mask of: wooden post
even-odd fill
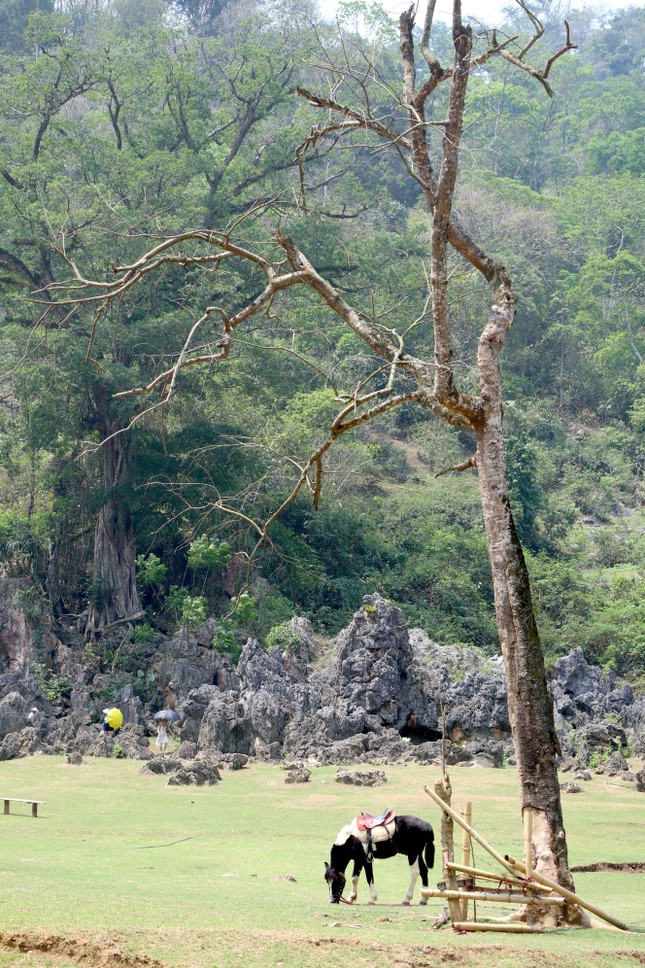
[[[451,816],[452,810],[450,803],[452,791],[449,778],[446,773],[442,779],[435,781],[435,789],[434,794],[440,803],[449,810],[443,809],[441,825],[442,859],[443,874],[446,886],[450,892],[457,892],[457,883],[455,872],[447,865],[454,862],[453,820]],[[448,907],[452,923],[461,920],[461,911],[460,902],[453,896],[448,896]]]
[[[530,876],[533,869],[532,829],[532,814],[530,806],[525,806],[522,811],[524,835],[524,863],[527,876]]]
[[[425,792],[456,822],[463,828],[467,830],[471,837],[478,843],[506,870],[515,877],[516,875],[516,870],[510,863],[481,837],[471,826],[466,824],[460,814],[456,811],[435,792],[425,785],[424,788]]]
[[[468,865],[471,860],[471,839],[468,831],[464,828],[462,832],[462,865]],[[470,826],[472,822],[472,802],[468,801],[463,812],[465,822]],[[461,920],[465,922],[468,918],[468,898],[462,898],[460,903],[461,913]]]

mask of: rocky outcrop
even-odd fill
[[[297,627],[308,644],[299,663],[289,663],[289,656],[278,649],[263,650],[255,640],[248,641],[237,668],[240,690],[212,693],[197,738],[200,749],[212,745],[227,751],[239,750],[268,760],[283,755],[329,764],[407,762],[440,762],[441,754],[442,709],[446,733],[443,754],[448,765],[500,767],[514,761],[502,659],[483,657],[473,649],[440,647],[419,630],[408,632],[401,611],[376,595],[366,597],[349,627],[340,634],[325,663],[304,677],[312,654],[310,629],[302,619]],[[602,755],[625,747],[627,724],[642,714],[629,687],[617,687],[615,677],[588,665],[579,649],[555,664],[551,684],[556,719],[563,744],[575,757],[574,764],[585,765]],[[185,709],[189,723],[191,706],[204,692],[190,693]],[[577,735],[575,750],[569,742],[573,727]]]
[[[401,611],[378,595],[370,595],[332,647],[321,648],[307,619],[295,619],[277,630],[267,651],[256,639],[247,640],[236,668],[213,648],[214,625],[207,621],[195,636],[185,632],[153,645],[154,664],[144,672],[156,684],[154,698],[146,703],[115,669],[124,640],[122,632],[101,647],[111,657],[111,669],[104,661],[98,673],[83,658],[84,642],[69,628],[67,645],[52,635],[45,684],[18,670],[0,673],[0,760],[35,752],[152,758],[148,740],[154,735],[153,712],[162,706],[176,710],[181,719],[176,731],[182,742],[177,761],[190,763],[216,757],[220,766],[246,763],[249,758],[278,762],[287,756],[302,764],[382,765],[395,761],[498,768],[514,761],[502,661],[467,648],[439,646],[420,630],[408,631]],[[645,753],[645,698],[635,698],[629,686],[618,686],[614,676],[589,665],[579,649],[556,662],[550,679],[557,728],[566,757],[562,768],[596,767],[625,749],[629,738],[633,750]],[[121,708],[125,723],[117,738],[103,736],[100,726],[105,703]]]
[[[610,670],[602,670],[588,664],[581,649],[578,648],[555,662],[550,683],[550,690],[554,698],[554,707],[556,718],[556,726],[562,727],[568,725],[576,727],[610,716],[621,717],[625,726],[630,725],[628,711],[634,700],[633,690],[629,685],[617,686],[615,674]]]
[[[384,772],[379,770],[365,771],[346,770],[341,768],[336,771],[335,782],[348,785],[365,786],[379,786],[387,783],[387,778]]]
[[[197,743],[199,749],[216,749],[229,753],[239,752],[249,754],[253,746],[253,732],[250,720],[246,713],[245,704],[241,702],[235,693],[227,692],[216,694],[208,705],[201,722]]]
[[[311,775],[311,770],[301,764],[291,764],[285,768],[286,774],[285,783],[290,784],[306,783],[309,782]]]
[[[26,702],[22,695],[16,691],[12,691],[0,701],[0,740],[3,740],[8,734],[20,732],[28,723],[28,707]]]
[[[501,743],[510,736],[502,670],[498,662],[485,662],[472,650],[453,650],[436,645],[420,632],[409,633],[400,610],[377,595],[367,596],[349,627],[341,633],[326,661],[307,677],[305,673],[316,654],[311,626],[303,620],[292,621],[289,651],[276,647],[265,651],[256,640],[247,641],[236,669],[239,688],[232,690],[203,685],[190,692],[179,708],[183,717],[182,738],[197,742],[198,748],[244,753],[268,760],[287,755],[323,763],[439,762],[441,757],[439,707],[444,707],[449,740],[443,745],[448,762],[501,767],[507,752]]]
[[[139,772],[143,775],[163,775],[167,776],[166,786],[189,785],[200,786],[217,784],[221,779],[217,752],[210,751],[197,754],[194,758],[188,759],[181,758],[176,755],[166,758],[154,758],[147,762]]]
[[[354,733],[366,730],[377,732],[385,728],[402,728],[409,714],[423,707],[425,713],[425,698],[419,680],[410,674],[414,653],[402,612],[377,595],[367,596],[349,627],[339,635],[335,650],[331,686],[335,700],[330,721],[335,719],[334,730],[338,733],[346,721]]]
[[[203,684],[189,693],[185,702],[181,704],[182,727],[182,741],[197,742],[204,715],[210,703],[220,695],[220,691],[217,686],[210,684]]]
[[[44,748],[36,730],[32,727],[26,727],[19,732],[12,732],[6,735],[0,744],[0,760],[7,760],[22,757],[36,753],[44,752]]]
[[[632,749],[635,754],[645,758],[645,695],[641,695],[636,697],[633,703],[621,711],[619,715],[619,719],[626,729],[630,729],[632,734]]]
[[[365,597],[350,626],[339,635],[328,665],[292,696],[293,715],[284,731],[284,742],[289,752],[304,757],[322,754],[330,762],[351,762],[346,753],[377,754],[376,747],[386,738],[389,745],[398,745],[399,757],[408,750],[402,738],[410,740],[414,731],[425,731],[424,739],[437,738],[435,699],[425,693],[408,631],[401,611],[377,595]]]
[[[595,773],[601,775],[612,777],[618,776],[629,772],[629,765],[622,752],[617,751],[609,756],[609,758],[596,768]]]
[[[28,657],[35,653],[34,627],[27,616],[27,609],[20,604],[20,595],[28,591],[24,583],[18,579],[2,578],[0,582],[0,674],[16,672],[20,672],[25,668]],[[44,623],[40,623],[39,638],[49,633],[49,628],[44,628]]]
[[[184,629],[177,633],[166,643],[159,660],[155,665],[156,676],[163,694],[158,698],[165,706],[168,690],[172,696],[171,709],[185,699],[189,693],[205,684],[211,684],[222,690],[238,689],[237,677],[228,659],[213,648],[216,625],[215,620],[209,620],[200,627],[196,635]]]

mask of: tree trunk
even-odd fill
[[[566,837],[563,821],[556,758],[561,753],[554,725],[553,700],[548,690],[542,650],[532,602],[529,577],[522,547],[516,532],[507,492],[502,413],[502,380],[498,361],[505,331],[509,328],[515,306],[509,303],[505,314],[499,310],[499,302],[493,309],[489,323],[480,340],[478,362],[485,410],[482,428],[477,433],[477,465],[484,521],[493,579],[496,615],[507,685],[509,716],[517,758],[522,810],[530,808],[532,816],[532,850],[536,870],[570,890],[575,890],[569,868]],[[574,906],[569,904],[564,916],[567,923],[583,923],[584,915]]]
[[[136,536],[131,524],[129,509],[119,493],[120,487],[129,480],[130,432],[114,433],[114,428],[108,427],[101,450],[103,461],[103,474],[106,500],[99,513],[96,525],[93,561],[93,593],[87,622],[86,637],[91,638],[98,631],[118,621],[141,616],[142,610],[136,586]]]

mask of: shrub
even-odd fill
[[[204,596],[191,596],[186,587],[171,586],[166,602],[166,606],[173,615],[180,626],[195,631],[207,616],[207,602]]]
[[[226,541],[220,542],[214,539],[209,539],[206,535],[202,535],[191,543],[187,557],[187,564],[192,570],[208,569],[221,570],[232,560],[232,548]]]
[[[41,692],[49,702],[58,702],[69,697],[73,684],[67,676],[54,674],[51,670],[44,665],[39,663],[34,663],[31,667]]]
[[[240,627],[254,621],[256,614],[256,602],[254,597],[248,593],[243,592],[233,604],[234,608],[231,618],[236,627]]]
[[[162,584],[166,578],[167,568],[156,555],[152,554],[146,556],[141,555],[136,558],[136,567],[137,579],[144,588],[149,587],[155,587]]]
[[[133,643],[142,644],[150,644],[154,641],[156,633],[154,629],[147,623],[142,624],[133,628],[131,636]]]
[[[242,651],[242,644],[237,637],[233,624],[230,619],[224,619],[218,622],[214,638],[212,643],[215,651],[229,656],[235,664],[238,660]]]
[[[300,644],[301,640],[297,632],[292,628],[287,621],[270,629],[266,636],[265,643],[266,649],[276,647],[281,651],[294,652]]]

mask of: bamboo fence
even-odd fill
[[[523,810],[523,837],[524,861],[519,861],[509,855],[503,856],[484,840],[472,826],[472,804],[468,802],[463,816],[451,806],[451,789],[449,777],[445,773],[442,778],[436,781],[434,790],[425,785],[424,790],[442,809],[441,837],[444,884],[434,889],[424,888],[421,893],[424,898],[434,897],[446,899],[453,929],[457,931],[499,931],[509,933],[541,933],[545,927],[541,924],[507,923],[492,923],[468,919],[468,902],[502,903],[521,905],[528,918],[541,916],[545,911],[569,904],[578,905],[621,930],[630,930],[624,923],[533,869],[532,814],[530,807]],[[479,844],[505,871],[501,874],[476,868],[470,865],[472,841]],[[461,864],[455,862],[454,841],[454,822],[463,828]],[[497,887],[476,888],[476,879],[499,882]],[[459,886],[457,873],[468,875],[469,883],[465,886]]]

